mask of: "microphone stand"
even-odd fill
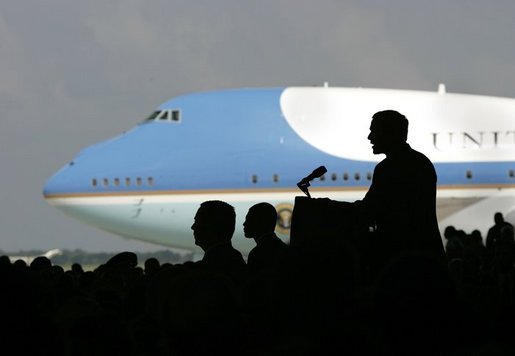
[[[304,193],[305,193],[308,198],[311,198],[311,196],[309,192],[308,187],[310,186],[310,182],[303,179],[297,183],[298,188]]]
[[[310,181],[316,178],[320,177],[327,172],[327,170],[325,166],[321,166],[317,168],[312,172],[312,173],[302,179],[297,184],[298,188],[303,192],[305,193],[308,198],[311,198],[308,188],[310,185]]]

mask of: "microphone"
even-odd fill
[[[298,184],[303,183],[309,182],[314,179],[320,177],[327,172],[327,170],[325,166],[321,166],[317,168],[312,172],[312,173],[302,179]]]
[[[327,170],[325,166],[321,166],[317,168],[312,172],[312,173],[305,177],[300,181],[297,184],[300,190],[304,192],[309,198],[311,197],[309,193],[308,188],[310,185],[310,181],[316,178],[320,177],[327,172]]]

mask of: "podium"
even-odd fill
[[[290,246],[297,249],[312,248],[319,246],[329,247],[326,245],[337,243],[351,229],[352,221],[350,203],[339,202],[325,198],[320,198],[316,199],[299,196],[295,198],[292,216],[290,238]]]
[[[369,283],[372,279],[373,268],[371,267],[374,262],[370,250],[373,237],[353,203],[335,201],[325,198],[313,199],[308,197],[300,196],[296,197],[292,215],[290,235],[290,247],[294,255],[309,266],[315,268],[323,266],[324,273],[335,273],[344,280],[352,280],[361,283]]]
[[[295,197],[295,203],[292,215],[292,221],[290,235],[290,244],[291,248],[302,251],[307,251],[317,249],[331,249],[341,247],[350,243],[355,248],[359,248],[360,242],[360,238],[367,230],[358,223],[358,218],[352,203],[334,201],[326,198],[319,198],[315,199],[302,196]]]

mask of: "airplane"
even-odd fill
[[[313,197],[325,197],[342,201],[355,201],[363,198],[369,187],[375,165],[385,156],[374,155],[367,139],[371,117],[377,111],[394,108],[409,119],[408,144],[432,159],[438,176],[437,213],[441,230],[450,225],[469,232],[477,228],[484,236],[493,222],[494,212],[502,212],[506,220],[515,223],[515,99],[465,94],[448,93],[442,83],[435,92],[386,89],[331,87],[325,82],[323,86],[231,89],[182,95],[163,103],[148,117],[131,129],[115,137],[86,148],[49,179],[42,191],[46,201],[66,214],[101,229],[124,237],[197,252],[190,229],[196,211],[203,200],[224,200],[235,207],[237,219],[233,245],[245,254],[253,248],[255,242],[244,237],[242,226],[247,211],[255,203],[266,201],[275,205],[279,216],[276,232],[287,241],[295,196],[303,195],[295,184],[315,167],[325,165],[329,171],[314,182],[311,188]]]
[[[55,256],[62,255],[62,251],[59,249],[52,249],[40,255],[26,256],[16,256],[12,255],[8,256],[11,263],[13,263],[18,260],[22,260],[23,261],[28,265],[35,259],[40,256],[46,257],[46,258],[50,259]]]

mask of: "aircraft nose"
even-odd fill
[[[55,173],[48,179],[43,188],[43,196],[47,199],[60,195],[68,193],[75,187],[76,183],[76,179],[73,179],[73,171],[74,161],[63,167]]]
[[[43,194],[44,198],[48,198],[60,191],[60,178],[58,172],[57,172],[51,176],[46,182],[43,188]]]

